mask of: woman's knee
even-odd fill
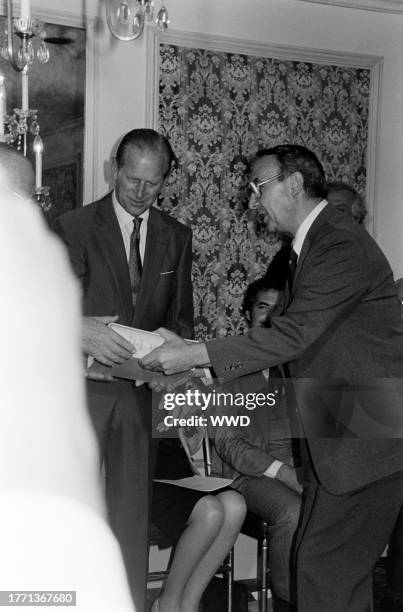
[[[201,524],[205,525],[206,529],[213,528],[220,529],[224,521],[224,508],[218,499],[214,496],[210,495],[206,495],[197,502],[190,516],[189,522],[196,521]]]
[[[247,509],[246,502],[243,496],[239,493],[235,491],[225,491],[218,496],[222,505],[224,509],[226,521],[232,524],[242,524],[246,515]]]

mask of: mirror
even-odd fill
[[[29,70],[29,108],[38,110],[38,122],[44,147],[42,184],[50,187],[52,208],[45,214],[49,222],[65,211],[71,210],[82,205],[83,199],[83,179],[82,175],[84,142],[85,76],[85,66],[86,32],[82,28],[45,23],[46,41],[50,55],[48,63],[42,64],[35,58]],[[11,66],[9,62],[0,57],[0,72],[4,75],[7,99],[7,114],[11,116],[14,108],[21,108],[21,73],[17,73]],[[27,146],[27,155],[34,164],[33,141],[35,137],[29,134]],[[5,42],[4,30],[6,22],[5,17],[0,17],[1,47]],[[40,42],[36,36],[32,41],[36,50]],[[19,40],[14,36],[14,43],[18,48]]]

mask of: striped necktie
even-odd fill
[[[142,266],[139,248],[140,228],[142,219],[138,217],[133,217],[133,229],[130,240],[130,245],[129,262],[128,262],[130,278],[133,308],[135,308],[140,287],[142,271]]]

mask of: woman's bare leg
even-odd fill
[[[180,612],[183,592],[190,578],[199,564],[201,559],[210,548],[217,537],[224,523],[224,508],[217,496],[206,495],[196,503],[188,520],[187,526],[178,541],[168,577],[159,598],[159,612]]]
[[[222,562],[228,554],[235,542],[244,521],[246,513],[246,504],[243,497],[238,493],[234,491],[224,491],[215,497],[222,505],[224,515],[224,519],[221,527],[214,540],[201,557],[198,563],[194,568],[183,591],[181,603],[180,612],[197,612],[200,600],[205,589]]]

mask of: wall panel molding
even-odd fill
[[[147,44],[146,91],[146,126],[158,129],[159,81],[159,48],[161,44],[168,44],[214,50],[224,52],[235,53],[295,61],[311,62],[317,64],[328,64],[342,66],[360,67],[369,69],[371,73],[370,88],[370,99],[368,123],[367,167],[366,202],[368,213],[366,228],[377,239],[377,227],[375,203],[377,162],[379,152],[380,110],[380,105],[382,81],[383,58],[375,55],[352,53],[305,47],[255,42],[227,37],[212,36],[198,33],[169,30],[169,32],[161,32],[153,28],[148,28],[146,32]],[[399,4],[403,5],[403,0],[399,0]]]
[[[345,180],[367,196],[368,218],[367,230],[373,233],[377,149],[379,126],[378,115],[382,57],[297,47],[266,44],[181,32],[158,33],[149,31],[147,62],[147,125],[163,131],[169,138],[177,158],[160,200],[161,209],[169,211],[179,220],[193,228],[193,276],[196,338],[219,337],[240,332],[243,322],[240,313],[241,297],[248,282],[263,274],[279,246],[277,235],[271,232],[264,218],[250,219],[245,211],[249,196],[247,179],[248,161],[257,149],[287,142],[303,143],[317,153],[323,164],[329,181]]]
[[[98,115],[98,95],[95,95],[98,68],[97,61],[95,29],[95,18],[89,17],[83,13],[78,15],[66,10],[46,10],[32,6],[32,13],[36,18],[48,23],[85,29],[86,33],[86,62],[85,97],[84,138],[83,183],[83,204],[93,201],[95,197],[95,164],[99,162],[95,157],[98,150],[98,134],[95,128]],[[0,13],[6,16],[6,2],[0,2]],[[13,1],[13,11],[19,11],[19,5]]]
[[[298,1],[330,5],[368,11],[399,14],[403,14],[403,0],[300,0]]]

